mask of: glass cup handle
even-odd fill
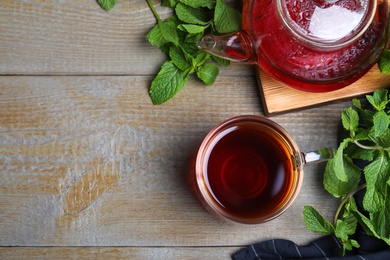
[[[310,164],[327,161],[333,158],[334,154],[332,149],[330,148],[323,148],[319,149],[302,153],[302,157],[304,165],[305,164]]]

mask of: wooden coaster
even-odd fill
[[[382,88],[390,88],[390,74],[382,74],[377,66],[374,66],[367,74],[353,84],[339,90],[323,93],[314,93],[299,91],[283,85],[271,78],[262,71],[258,71],[260,81],[259,86],[263,103],[264,111],[265,115],[270,116],[291,111],[314,106],[318,106],[322,104],[334,101],[347,99],[360,96]]]

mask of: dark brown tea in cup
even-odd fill
[[[247,116],[232,119],[214,128],[205,139],[199,151],[196,166],[196,171],[199,190],[204,201],[216,213],[237,222],[248,223],[260,223],[271,219],[281,214],[294,200],[301,183],[301,170],[297,164],[298,148],[285,131],[271,121],[260,117]]]
[[[210,150],[205,167],[205,180],[208,184],[214,198],[223,207],[232,214],[244,217],[256,217],[256,215],[261,215],[270,213],[282,203],[288,195],[292,186],[293,180],[293,168],[290,153],[273,133],[266,127],[260,127],[253,124],[244,123],[228,128],[215,137],[220,140],[213,147],[209,147]]]

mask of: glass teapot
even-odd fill
[[[217,56],[234,61],[250,62],[256,64],[262,70],[275,79],[293,88],[310,92],[325,92],[339,89],[348,85],[359,79],[377,62],[385,47],[389,36],[389,6],[388,0],[273,0],[243,0],[243,27],[241,31],[228,35],[217,36],[206,35],[199,41],[199,47]]]

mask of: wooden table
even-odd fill
[[[103,11],[94,0],[66,1],[24,1],[2,0],[0,6],[0,253],[0,259],[41,258],[53,259],[60,258],[193,259],[228,259],[231,254],[248,244],[273,238],[286,238],[303,245],[318,237],[307,230],[302,220],[303,205],[313,205],[331,220],[338,201],[325,192],[321,183],[325,165],[321,164],[306,167],[304,183],[299,197],[290,209],[277,219],[262,225],[247,226],[224,223],[205,211],[195,197],[187,181],[193,157],[203,138],[212,127],[222,120],[241,114],[264,114],[253,67],[235,64],[222,69],[214,86],[205,86],[192,77],[186,87],[173,99],[162,105],[153,105],[148,95],[149,84],[166,58],[160,50],[148,44],[143,37],[156,22],[145,0],[119,1],[111,12]],[[303,150],[325,147],[336,148],[341,110],[351,104],[348,100],[271,117],[289,131]],[[154,3],[161,16],[169,16],[169,10],[159,6],[157,0]]]

